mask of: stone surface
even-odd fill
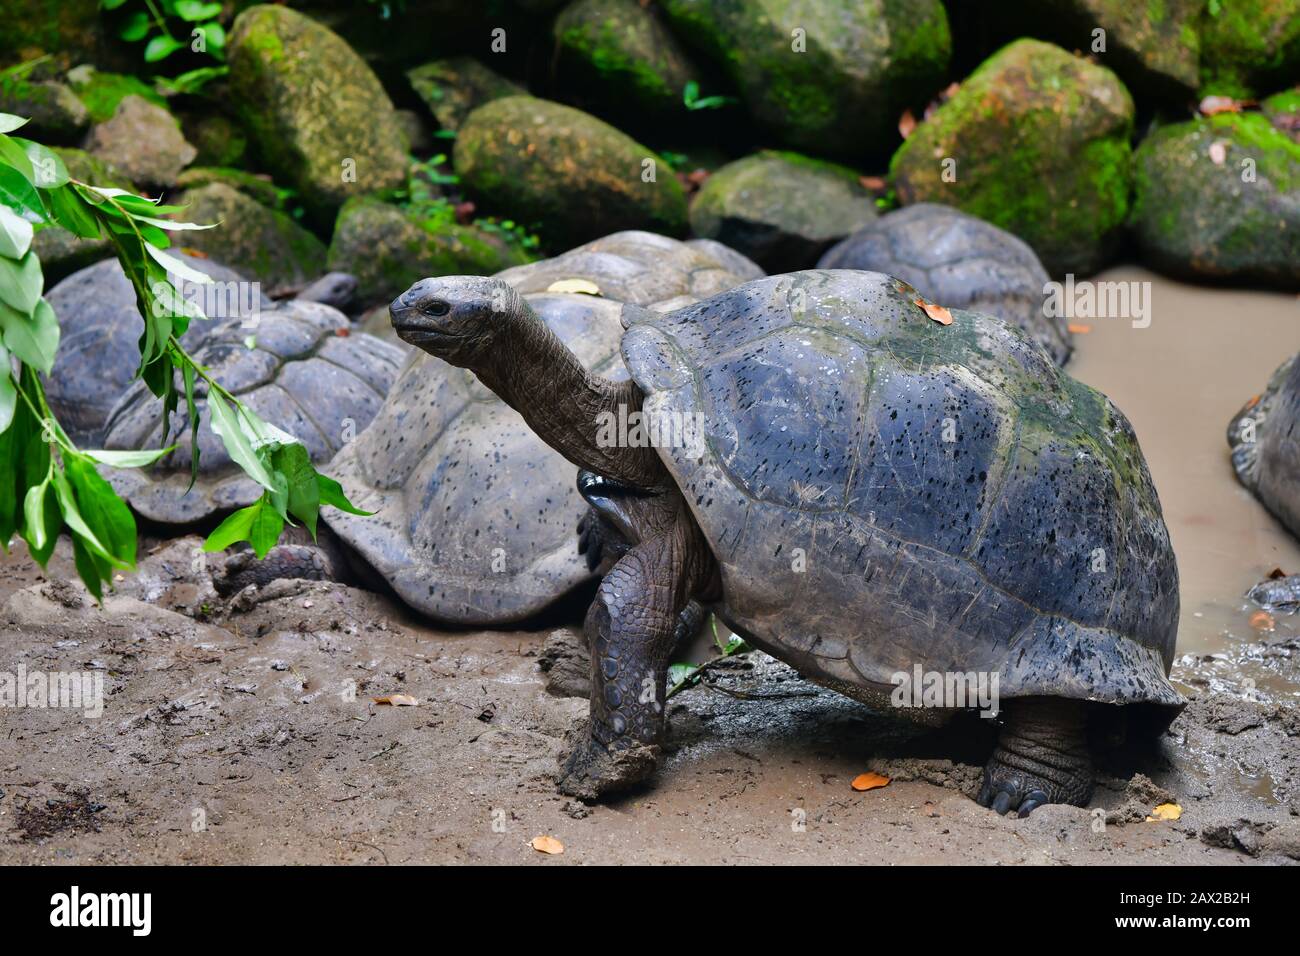
[[[87,139],[87,148],[90,153],[117,168],[133,182],[146,187],[166,187],[172,185],[182,170],[193,161],[198,152],[185,139],[176,120],[164,109],[132,93],[122,99],[111,119],[94,127]]]
[[[526,94],[526,90],[514,82],[498,74],[472,57],[461,56],[432,61],[408,71],[406,75],[412,87],[443,129],[457,130],[471,111],[489,101],[507,96]]]

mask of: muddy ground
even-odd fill
[[[1182,658],[1174,673],[1193,700],[1155,750],[1106,769],[1091,810],[1051,805],[1024,820],[997,818],[970,799],[992,740],[987,723],[974,718],[941,731],[922,730],[810,685],[783,665],[757,654],[737,660],[670,702],[671,747],[656,782],[611,804],[589,807],[556,794],[551,779],[565,733],[586,710],[585,701],[550,694],[538,658],[553,632],[447,633],[429,628],[386,597],[338,585],[301,581],[226,603],[214,595],[206,572],[192,566],[196,538],[159,545],[100,610],[74,582],[68,554],[57,553],[47,577],[19,552],[0,563],[0,670],[101,672],[107,702],[102,718],[67,709],[0,708],[0,863],[732,863],[1252,864],[1300,861],[1300,718],[1290,702],[1260,690],[1253,701],[1220,673],[1222,662]],[[1247,656],[1272,677],[1294,674],[1300,653],[1293,639],[1264,640]],[[891,777],[888,787],[858,794],[849,782],[868,769]],[[1171,800],[1184,809],[1177,821],[1146,822],[1154,806]],[[543,833],[561,841],[565,853],[547,857],[528,844]],[[417,706],[380,706],[372,697],[412,695]]]

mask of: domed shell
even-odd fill
[[[263,419],[301,440],[314,462],[322,465],[373,419],[397,374],[402,358],[400,349],[366,334],[350,334],[348,317],[327,305],[293,299],[267,309],[247,321],[229,321],[212,328],[192,354],[223,385]],[[184,399],[172,417],[170,441],[178,447],[151,468],[114,470],[109,479],[137,513],[154,522],[186,525],[254,502],[263,490],[232,462],[219,436],[210,430],[205,388],[196,388],[204,397],[198,401],[200,474],[193,487],[189,489],[191,449]],[[108,418],[104,447],[111,449],[159,448],[161,441],[161,402],[139,381],[127,393]]]
[[[1293,534],[1300,536],[1300,399],[1300,355],[1287,360],[1275,371],[1262,395],[1242,408],[1229,425],[1228,434],[1232,463],[1238,477]]]
[[[954,310],[952,325],[940,325],[913,303],[917,290],[887,275],[850,271],[809,271],[755,281],[668,315],[625,309],[624,361],[647,396],[644,410],[666,422],[696,423],[696,438],[658,448],[722,565],[724,620],[800,671],[860,699],[878,702],[893,689],[895,674],[997,672],[1001,698],[1041,695],[1179,707],[1184,701],[1168,681],[1178,618],[1177,570],[1157,497],[1129,422],[1105,396],[1065,375],[1020,331],[982,313]]]
[[[1066,363],[1072,350],[1066,317],[1045,314],[1045,286],[1050,277],[1031,248],[1015,235],[976,217],[945,205],[920,203],[889,212],[848,237],[829,250],[818,263],[818,269],[854,269],[887,273],[912,285],[928,300],[947,307],[984,312],[1016,325],[1045,347],[1059,365]]]
[[[576,549],[576,525],[587,508],[576,490],[575,467],[538,439],[522,418],[469,374],[423,352],[413,351],[373,424],[339,454],[329,468],[355,504],[378,514],[364,519],[330,509],[324,516],[330,527],[385,578],[403,600],[421,612],[444,622],[485,627],[531,618],[592,576]],[[587,367],[610,378],[627,377],[618,353],[622,329],[618,317],[624,301],[652,308],[676,307],[734,285],[761,270],[736,253],[688,244],[642,231],[610,234],[556,258],[500,272]],[[578,279],[594,284],[602,295],[546,291],[559,281]]]
[[[61,280],[46,297],[59,319],[62,331],[58,354],[46,387],[47,399],[72,441],[85,448],[102,447],[107,418],[133,382],[140,361],[138,340],[143,328],[134,289],[115,257],[86,267]],[[208,309],[213,318],[242,318],[270,305],[257,283],[249,283],[240,274],[213,261],[180,254],[188,264],[212,277],[223,310]],[[211,326],[195,320],[181,340],[189,350],[204,338]],[[191,290],[198,288],[187,282],[181,288]],[[208,292],[200,302],[207,304]]]

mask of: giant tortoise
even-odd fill
[[[386,581],[403,601],[436,621],[467,626],[493,626],[531,619],[594,577],[603,552],[594,528],[584,528],[585,557],[575,547],[575,529],[587,508],[574,486],[572,468],[529,429],[522,418],[469,375],[415,349],[370,427],[342,449],[328,468],[354,503],[374,516],[356,516],[330,509],[323,521],[351,550],[344,571],[359,559]],[[763,274],[750,260],[708,239],[686,243],[646,232],[614,233],[550,259],[503,271],[498,277],[503,286],[526,298],[554,335],[588,368],[600,374],[627,377],[618,358],[619,312],[624,302],[659,310],[687,304]],[[313,576],[339,568],[341,563],[281,549],[261,564],[237,556],[220,588],[227,591],[282,575]]]
[[[741,636],[816,681],[869,704],[918,704],[894,694],[914,673],[997,677],[1000,735],[979,798],[984,805],[1025,814],[1045,802],[1086,803],[1094,782],[1085,732],[1095,712],[1174,716],[1185,701],[1169,682],[1180,605],[1176,564],[1154,487],[1130,424],[1105,396],[1060,371],[1046,351],[1016,328],[979,312],[953,311],[948,325],[931,319],[917,290],[884,274],[830,269],[758,279],[668,314],[624,305],[621,353],[631,380],[593,374],[505,282],[483,277],[425,278],[391,304],[393,326],[404,340],[474,374],[521,415],[546,442],[582,469],[583,493],[625,551],[604,576],[586,619],[593,687],[588,730],[563,765],[560,789],[589,798],[644,778],[654,767],[662,740],[667,665],[676,616],[696,598]],[[637,412],[644,429],[612,443],[602,423]],[[970,702],[955,696],[920,700],[922,707],[954,708]]]
[[[982,219],[942,204],[918,203],[888,213],[857,231],[826,252],[816,266],[821,269],[856,269],[888,273],[914,286],[929,300],[947,307],[984,312],[1015,324],[1044,346],[1059,364],[1064,364],[1071,352],[1067,320],[1063,315],[1049,316],[1045,307],[1048,274],[1031,248],[1018,237]]]
[[[1285,361],[1272,375],[1263,393],[1246,404],[1230,422],[1227,432],[1232,464],[1239,479],[1293,534],[1300,536],[1300,357],[1294,356]]]

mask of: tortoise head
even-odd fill
[[[509,285],[498,279],[479,276],[448,276],[423,279],[413,285],[390,304],[391,321],[398,336],[405,341],[453,364],[468,366],[500,334],[507,332],[512,318],[518,318],[527,310],[523,300]]]

